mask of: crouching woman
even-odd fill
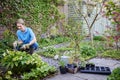
[[[39,46],[37,42],[36,37],[32,29],[28,27],[25,26],[25,23],[23,19],[18,19],[16,22],[16,24],[18,29],[16,33],[16,34],[18,38],[18,40],[13,43],[13,46],[15,50],[24,51],[25,51],[30,54],[33,54],[36,49],[38,49],[38,45]]]

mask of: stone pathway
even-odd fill
[[[46,58],[42,56],[43,57],[41,57],[44,62],[46,62],[51,66],[55,66],[57,69],[59,67],[58,62],[58,61],[51,58]]]
[[[74,74],[71,73],[63,74],[58,73],[58,75],[56,75],[50,78],[45,79],[48,80],[107,80],[108,75],[97,74],[87,73],[82,73],[78,72]],[[116,60],[101,58],[94,58],[88,61],[91,62],[95,63],[96,66],[103,66],[110,67],[111,71],[117,67],[120,67],[120,61]],[[58,61],[48,58],[42,57],[43,61],[44,61],[50,64],[51,65],[52,65],[58,68],[59,64],[58,66]]]

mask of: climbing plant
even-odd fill
[[[1,22],[0,20],[0,25],[4,25],[10,28],[13,28],[15,25],[14,24],[16,20],[16,19],[21,18],[25,19],[25,20],[27,24],[27,25],[32,27],[36,30],[42,29],[42,31],[45,31],[46,30],[46,26],[47,28],[50,24],[54,23],[59,20],[61,15],[58,10],[57,7],[58,5],[63,4],[65,4],[61,2],[64,0],[6,0],[2,1],[0,0],[0,16],[1,14],[0,18]]]

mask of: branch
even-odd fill
[[[97,13],[92,23],[89,28],[91,29],[96,20],[98,16],[98,15]]]
[[[83,18],[84,18],[86,23],[89,29],[90,26],[85,16],[82,14]]]
[[[100,8],[100,10],[96,15],[91,25],[90,24],[90,29],[91,29],[97,18],[101,11],[103,7],[104,0],[103,0],[102,4]]]

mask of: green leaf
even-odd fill
[[[15,66],[17,67],[18,66],[18,62],[15,62]]]

